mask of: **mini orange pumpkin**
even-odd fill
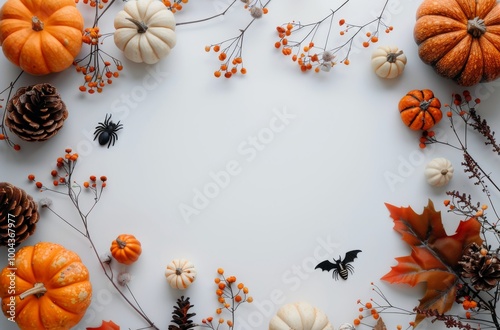
[[[139,257],[142,252],[141,242],[132,235],[128,234],[121,234],[112,242],[110,250],[113,257],[120,263],[127,265],[131,264],[138,260]]]
[[[19,249],[15,255],[15,264],[4,268],[0,275],[0,296],[2,300],[2,309],[7,318],[16,322],[19,328],[23,330],[45,329],[58,330],[68,330],[77,324],[82,318],[91,302],[92,288],[89,279],[89,272],[77,254],[58,244],[46,242],[40,242],[33,246],[27,246]]]
[[[417,20],[414,29],[414,38],[419,47],[418,52],[421,59],[427,64],[432,65],[438,74],[453,79],[460,85],[471,86],[483,81],[490,81],[496,79],[500,76],[500,4],[495,0],[424,0],[418,8],[416,16]]]
[[[429,130],[442,119],[441,104],[438,98],[436,98],[431,90],[426,89],[422,90],[411,90],[401,99],[398,106],[401,118],[405,125],[406,125],[413,130]]]
[[[36,75],[42,75],[54,72],[60,72],[72,65],[82,46],[82,35],[84,20],[77,8],[74,0],[7,0],[0,11],[0,44],[7,59],[27,72]]]

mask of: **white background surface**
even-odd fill
[[[80,154],[75,179],[83,182],[90,175],[107,175],[109,182],[101,200],[90,216],[90,230],[98,249],[106,253],[112,240],[120,233],[133,233],[143,244],[143,255],[129,270],[134,277],[130,285],[144,310],[160,329],[167,329],[175,300],[182,295],[191,297],[197,322],[213,314],[218,306],[213,281],[218,267],[223,267],[228,275],[234,275],[248,286],[255,303],[242,306],[237,315],[237,329],[266,329],[270,318],[282,304],[305,300],[325,311],[336,329],[342,322],[351,322],[358,315],[356,301],[375,298],[369,282],[377,283],[394,303],[411,310],[422,296],[422,289],[388,285],[378,280],[395,264],[394,258],[410,252],[393,230],[385,203],[413,207],[419,213],[430,197],[441,211],[445,190],[467,188],[469,192],[476,192],[460,168],[461,154],[438,145],[422,151],[418,146],[419,133],[410,131],[401,122],[397,108],[398,100],[411,89],[429,88],[446,104],[453,93],[464,89],[440,77],[419,60],[412,35],[415,11],[420,1],[390,1],[385,22],[395,28],[388,36],[382,31],[378,45],[363,50],[360,38],[350,57],[351,65],[337,64],[330,73],[301,73],[298,66],[275,49],[276,26],[289,21],[315,22],[340,5],[340,1],[271,0],[268,13],[246,32],[243,56],[249,74],[228,79],[212,77],[219,63],[214,53],[205,53],[204,46],[236,36],[251,18],[239,2],[226,16],[204,23],[177,27],[178,42],[170,56],[154,66],[137,65],[124,60],[125,71],[100,95],[86,95],[77,91],[82,79],[72,68],[62,73],[43,77],[24,76],[16,87],[46,81],[56,86],[68,106],[69,117],[59,135],[44,143],[22,143],[22,151],[15,152],[0,144],[0,179],[24,188],[36,199],[52,197],[55,209],[77,225],[80,221],[68,201],[48,193],[39,193],[26,179],[29,172],[50,183],[50,172],[67,146]],[[110,289],[86,240],[50,213],[43,212],[36,233],[24,245],[48,240],[78,252],[89,269],[94,289],[93,303],[77,330],[99,326],[102,320],[112,320],[124,329],[145,327],[145,323]],[[370,54],[379,45],[396,45],[405,51],[409,62],[403,75],[394,81],[381,80],[371,71]],[[187,223],[179,210],[181,203],[192,206],[195,192],[214,182],[210,174],[224,170],[228,163],[237,163],[241,171]],[[199,272],[197,281],[185,292],[170,289],[163,275],[165,266],[175,257],[192,259]],[[437,190],[427,185],[422,173],[426,163],[437,155],[451,159],[457,170],[450,186]],[[354,248],[363,250],[353,264],[356,272],[346,281],[333,281],[330,274],[312,269],[320,261],[337,257]],[[378,15],[384,1],[352,0],[337,17],[354,24],[363,24]],[[103,121],[107,112],[125,125],[115,146],[106,150],[91,139],[96,123]],[[276,113],[290,113],[291,121],[251,158],[241,150],[248,150],[248,139],[268,129]],[[496,83],[469,88],[482,102],[481,106],[493,129],[500,123]],[[176,17],[179,23],[220,13],[230,1],[190,1]],[[2,89],[20,72],[0,56]],[[122,5],[119,1],[104,18],[101,32],[112,32],[112,18]],[[410,317],[385,317],[389,329],[408,322]],[[144,89],[143,81],[150,78],[153,71],[160,82],[151,90]],[[123,57],[109,37],[104,47],[119,59]],[[446,226],[453,230],[460,219],[444,214]],[[1,317],[1,330],[16,329],[15,325]],[[335,25],[331,46],[343,42]],[[90,24],[91,9],[78,4],[87,18],[86,25]],[[446,131],[445,120],[439,127]]]

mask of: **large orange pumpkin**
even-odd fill
[[[67,330],[76,325],[82,318],[91,301],[92,290],[88,271],[77,254],[57,244],[45,242],[40,242],[33,246],[27,246],[20,249],[11,260],[15,263],[4,268],[0,275],[0,297],[2,301],[2,309],[4,313],[10,320],[15,321],[21,330],[40,330],[44,329],[57,330]]]
[[[491,81],[500,77],[500,4],[495,0],[424,0],[418,8],[416,16],[417,20],[414,29],[414,38],[419,47],[418,52],[421,59],[426,63],[432,65],[438,74],[453,79],[461,86],[471,86],[484,81]]]
[[[13,63],[25,71],[35,75],[42,75],[54,72],[60,72],[72,65],[82,46],[82,34],[84,23],[82,16],[76,7],[74,0],[7,0],[0,10],[0,44],[6,57]]]

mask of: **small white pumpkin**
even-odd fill
[[[271,320],[269,326],[269,330],[288,330],[292,329],[297,330],[332,330],[334,329],[327,317],[323,312],[310,304],[305,302],[298,302],[284,305],[278,310],[276,314]]]
[[[184,259],[175,259],[166,266],[165,274],[167,281],[172,288],[183,290],[187,288],[195,281],[197,273],[196,269],[194,265],[191,261]]]
[[[453,178],[454,169],[451,163],[448,159],[440,157],[441,158],[436,158],[432,160],[427,164],[424,172],[427,182],[431,185],[436,187],[440,187],[445,185]]]
[[[394,46],[381,46],[372,53],[371,62],[372,67],[375,72],[379,77],[384,78],[390,79],[395,78],[402,74],[407,63],[407,59],[403,51]]]
[[[159,0],[129,0],[124,4],[124,9],[115,16],[114,22],[114,26],[116,30],[114,34],[114,41],[117,47],[124,52],[125,57],[133,62],[151,64],[157,63],[160,59],[167,56],[176,43],[176,38],[175,29],[176,25],[173,13]]]

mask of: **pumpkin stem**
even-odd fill
[[[145,33],[147,31],[148,27],[145,23],[132,18],[125,18],[135,24],[137,27],[137,32],[140,33]]]
[[[447,174],[448,172],[448,170],[447,169],[443,169],[442,168],[441,173],[443,176]]]
[[[486,32],[486,25],[483,19],[479,18],[480,17],[475,17],[475,18],[468,21],[467,26],[467,32],[473,36],[474,38],[478,38]]]
[[[397,59],[397,57],[403,54],[403,52],[404,51],[400,50],[396,53],[393,53],[391,52],[387,54],[387,61],[390,63],[395,63]]]
[[[120,249],[124,249],[126,246],[127,245],[126,242],[118,238],[117,237],[116,241]]]
[[[183,271],[181,268],[176,268],[175,274],[179,276],[180,275],[184,272]]]
[[[44,29],[44,25],[43,23],[37,16],[33,16],[32,19],[32,29],[35,31],[42,31]]]
[[[431,102],[427,100],[422,100],[424,101],[421,101],[420,105],[419,105],[421,109],[425,111],[426,110],[427,110]]]
[[[43,283],[39,283],[39,282],[34,284],[34,287],[25,291],[19,295],[20,299],[22,300],[28,296],[30,295],[34,295],[38,298],[39,298],[44,295],[47,291]]]

